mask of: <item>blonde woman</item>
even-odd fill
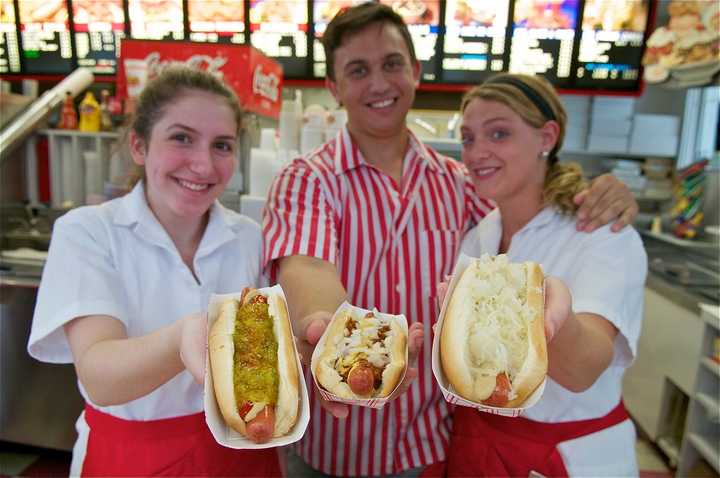
[[[506,253],[512,261],[534,261],[541,264],[546,274],[559,278],[569,289],[573,298],[567,297],[567,311],[546,328],[549,358],[548,381],[541,401],[519,418],[504,418],[461,406],[455,410],[447,470],[450,476],[527,476],[532,470],[546,476],[629,476],[638,474],[634,455],[635,429],[621,402],[622,375],[635,356],[641,321],[647,259],[638,233],[630,227],[614,234],[608,225],[589,233],[576,230],[574,197],[584,186],[581,170],[576,166],[557,162],[566,126],[566,114],[556,93],[544,79],[527,75],[499,75],[468,92],[462,103],[462,158],[479,195],[494,200],[498,207],[466,236],[461,250],[470,255]]]

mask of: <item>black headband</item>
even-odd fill
[[[538,109],[547,119],[555,121],[556,118],[548,102],[534,89],[522,81],[512,77],[503,76],[499,76],[490,79],[484,83],[487,84],[506,84],[514,86],[522,92]]]

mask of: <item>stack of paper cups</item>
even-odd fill
[[[339,109],[341,110],[330,111],[327,118],[326,141],[333,139],[337,136],[338,132],[343,129],[347,121],[347,112],[343,109]]]
[[[274,177],[280,169],[280,163],[277,159],[277,153],[274,151],[269,151],[252,147],[250,155],[250,165],[249,192],[251,196],[265,197],[269,190],[271,184]]]
[[[268,151],[272,151],[277,150],[276,137],[276,130],[273,128],[263,128],[261,131],[260,143],[259,148]]]
[[[96,204],[103,201],[104,180],[102,172],[102,166],[99,155],[96,151],[85,151],[83,155],[85,170],[85,182],[84,187],[86,204]]]
[[[302,128],[300,140],[300,151],[303,155],[325,143],[325,126],[319,116],[310,116],[307,123]]]
[[[300,123],[298,119],[297,105],[295,101],[291,100],[283,100],[279,120],[279,148],[288,150],[299,149],[300,127]]]

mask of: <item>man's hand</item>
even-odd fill
[[[605,174],[592,181],[588,189],[582,191],[574,197],[575,204],[580,205],[577,215],[576,230],[590,233],[599,227],[614,221],[611,230],[617,232],[627,225],[633,222],[639,211],[638,205],[632,193],[627,186],[611,174]]]
[[[559,279],[554,277],[546,277],[544,287],[545,298],[544,311],[544,323],[547,342],[550,343],[555,335],[573,313],[572,308],[572,297],[570,292],[566,285]]]
[[[394,393],[390,395],[389,399],[393,400],[406,392],[417,377],[419,373],[417,364],[419,354],[422,349],[424,338],[424,328],[422,324],[416,322],[409,327],[408,334],[408,366],[403,380],[397,388]]]
[[[207,313],[195,313],[187,316],[181,319],[180,326],[180,339],[179,352],[181,360],[198,384],[204,384],[207,348]]]

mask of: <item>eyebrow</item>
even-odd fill
[[[170,131],[174,128],[178,128],[192,133],[199,134],[199,132],[195,129],[186,125],[179,123],[175,123],[170,125],[166,128],[166,131]],[[215,139],[225,139],[236,140],[238,136],[234,135],[220,135]]]
[[[344,66],[343,70],[347,71],[347,70],[352,68],[356,66],[365,66],[369,64],[368,60],[364,59],[356,59],[350,61]],[[390,60],[394,60],[399,58],[404,59],[403,53],[395,52],[387,55],[381,60],[384,62]]]
[[[482,123],[483,128],[484,127],[496,122],[507,121],[511,121],[509,118],[501,116],[497,117],[494,117],[487,120]],[[461,123],[460,127],[461,129],[465,128],[466,129],[471,128],[464,123]]]

